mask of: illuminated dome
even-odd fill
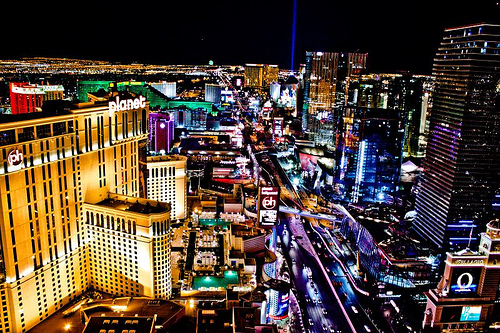
[[[500,238],[500,219],[496,219],[491,221],[487,224],[487,232],[486,232],[490,237],[495,238]]]

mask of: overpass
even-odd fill
[[[304,217],[312,218],[320,220],[326,220],[333,223],[334,226],[337,223],[341,224],[343,221],[334,215],[327,214],[323,213],[313,213],[306,210],[300,210],[289,207],[288,206],[280,205],[279,210],[281,212],[295,214]]]

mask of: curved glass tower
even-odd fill
[[[499,103],[500,83],[500,25],[486,24],[482,23],[473,25],[447,29],[434,60],[433,73],[436,78],[436,87],[427,148],[423,176],[416,202],[417,215],[414,226],[422,236],[444,251],[460,249],[468,246],[472,237],[472,243],[477,242],[477,235],[494,215],[495,202],[498,198],[500,181],[500,107]]]

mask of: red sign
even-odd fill
[[[16,166],[20,165],[23,161],[24,157],[23,153],[17,148],[12,150],[11,150],[8,155],[7,158],[8,161],[11,166]]]
[[[258,210],[259,222],[261,226],[274,226],[276,223],[278,218],[279,204],[279,187],[260,187],[259,194],[259,201]]]
[[[275,208],[277,203],[276,199],[272,196],[267,196],[262,199],[262,206],[266,209],[273,209]]]

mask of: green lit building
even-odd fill
[[[203,108],[206,113],[212,113],[212,102],[198,101],[191,101],[177,100],[173,100],[168,102],[168,109],[174,109],[179,108],[191,110],[197,110],[201,108],[202,110]]]
[[[138,81],[125,81],[121,82],[111,81],[79,81],[77,85],[77,94],[79,102],[87,102],[88,100],[87,93],[94,93],[102,89],[106,91],[114,90],[123,91],[129,91],[145,97],[149,101],[151,109],[159,108],[164,109],[168,109],[168,98],[157,90],[153,88],[147,83]]]
[[[110,85],[115,81],[78,81],[77,84],[77,97],[80,102],[88,102],[88,98],[87,93],[94,93],[100,90],[101,89],[105,90],[106,92],[110,90]]]
[[[122,82],[116,82],[116,89],[119,91],[128,91],[144,96],[148,100],[150,104],[150,108],[154,109],[159,108],[164,109],[168,108],[168,98],[157,90],[153,88],[148,84],[144,82],[134,81],[126,81]]]

